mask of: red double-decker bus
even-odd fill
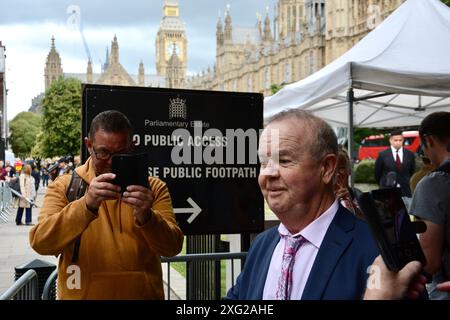
[[[389,139],[389,135],[373,135],[367,137],[363,139],[359,148],[358,157],[359,160],[368,159],[376,159],[379,152],[386,149],[390,147]],[[402,134],[404,138],[404,142],[403,147],[415,153],[419,152],[420,144],[420,139],[418,131],[404,131]]]

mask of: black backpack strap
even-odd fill
[[[83,179],[77,174],[75,170],[72,173],[71,179],[68,188],[66,192],[66,196],[69,202],[69,203],[73,201],[78,199],[83,196],[86,190],[87,185]],[[74,249],[72,257],[72,262],[76,262],[78,259],[81,240],[81,234],[75,239]]]

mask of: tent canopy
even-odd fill
[[[286,86],[276,94],[265,99],[264,104],[264,115],[265,119],[281,111],[292,108],[300,108],[311,111],[334,126],[381,127],[406,126],[419,125],[422,119],[430,113],[450,109],[450,8],[437,0],[407,0],[376,28],[345,54],[307,78]],[[353,106],[349,106],[347,95],[350,89],[354,93]],[[348,114],[353,107],[352,118]]]

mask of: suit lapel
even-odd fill
[[[352,235],[348,232],[354,227],[355,219],[352,215],[340,206],[337,213],[330,225],[319,250],[309,276],[302,295],[302,300],[320,300],[322,297],[335,267],[339,259],[352,240]]]
[[[260,300],[263,296],[263,292],[269,268],[273,253],[280,239],[279,233],[278,232],[278,228],[276,228],[276,232],[270,240],[266,251],[264,248],[264,255],[261,261],[254,262],[260,264],[260,270],[259,274],[255,275],[255,284],[254,291],[255,289],[254,295],[255,293],[254,299]]]
[[[394,169],[395,170],[397,170],[396,164],[396,160],[392,151],[390,147],[388,150],[388,160],[390,163],[390,167]]]

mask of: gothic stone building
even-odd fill
[[[233,25],[230,7],[228,5],[223,22],[219,16],[216,29],[216,60],[214,66],[208,68],[199,74],[187,78],[187,40],[185,26],[180,17],[178,0],[164,0],[163,13],[155,43],[157,75],[145,74],[143,62],[138,65],[138,75],[128,74],[119,61],[119,46],[116,36],[112,42],[110,55],[107,50],[106,61],[100,74],[92,73],[92,62],[88,61],[87,72],[80,74],[68,74],[63,72],[60,56],[56,50],[53,38],[45,69],[45,80],[46,88],[61,75],[75,77],[87,83],[128,85],[215,90],[259,92],[269,96],[272,92],[271,86],[291,83],[304,78],[318,70],[344,53],[352,47],[400,5],[405,0],[278,0],[274,10],[274,16],[271,21],[267,10],[264,20],[258,14],[256,24],[250,28]]]
[[[233,25],[229,5],[225,13],[224,23],[219,16],[216,32],[216,60],[215,65],[188,79],[187,87],[195,89],[260,92],[266,95],[272,94],[271,86],[287,84],[300,80],[317,71],[347,51],[401,4],[404,0],[278,0],[274,12],[273,26],[267,10],[264,22],[258,14],[256,24],[252,27],[242,27]]]
[[[179,13],[178,0],[164,0],[163,11],[163,16],[156,39],[156,59],[157,75],[145,74],[144,63],[140,62],[138,68],[138,74],[129,74],[121,64],[119,60],[119,45],[116,35],[112,41],[110,51],[107,49],[105,61],[102,66],[102,73],[93,73],[92,61],[88,61],[86,73],[64,73],[60,56],[55,47],[55,40],[52,36],[51,48],[46,60],[45,70],[44,74],[45,78],[45,90],[51,85],[51,83],[61,76],[68,77],[73,77],[78,79],[85,83],[90,83],[112,85],[180,88],[185,85],[187,65],[187,42],[184,23],[180,20]]]

